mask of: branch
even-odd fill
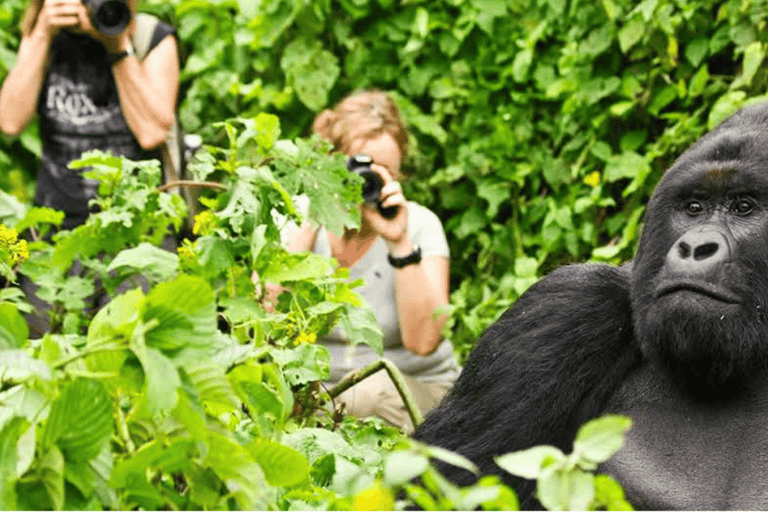
[[[219,183],[207,181],[201,182],[190,180],[175,180],[164,184],[158,187],[158,191],[164,192],[172,188],[177,187],[200,188],[209,188],[226,191],[227,187]]]
[[[355,372],[342,380],[329,391],[331,398],[335,398],[348,389],[376,373],[382,369],[386,369],[388,374],[399,394],[415,428],[423,422],[423,417],[409,390],[402,374],[396,366],[391,362],[384,359],[381,359]]]

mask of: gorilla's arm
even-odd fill
[[[494,456],[543,444],[555,445],[568,452],[578,427],[587,420],[600,414],[606,400],[641,358],[633,338],[629,292],[630,264],[618,268],[600,264],[581,264],[563,267],[545,277],[530,289],[483,334],[452,391],[417,430],[414,438],[455,451],[469,458],[478,465],[483,473],[504,473],[491,461]],[[467,485],[475,479],[471,474],[454,466],[440,465],[441,471],[452,480]],[[531,484],[518,482],[505,475],[506,482],[514,482],[523,506],[530,506]]]

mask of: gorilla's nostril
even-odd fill
[[[684,259],[689,257],[691,254],[691,247],[685,242],[680,242],[678,248],[679,252],[679,256]]]
[[[708,258],[717,252],[719,248],[718,244],[714,242],[703,244],[695,248],[693,256],[695,261],[699,261]]]

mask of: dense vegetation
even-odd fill
[[[452,316],[446,331],[463,359],[481,330],[541,275],[561,263],[590,259],[620,263],[632,256],[647,198],[659,177],[682,149],[740,105],[760,98],[766,88],[766,0],[694,1],[475,0],[143,0],[142,7],[175,24],[185,52],[180,117],[185,130],[202,135],[208,145],[193,168],[196,178],[221,184],[206,191],[206,211],[196,222],[194,236],[175,254],[156,249],[167,227],[181,222],[184,207],[175,196],[157,193],[156,166],[96,155],[86,157],[101,181],[103,212],[78,229],[44,243],[38,236],[60,219],[55,212],[29,207],[40,143],[35,124],[16,140],[0,140],[0,187],[7,192],[0,203],[0,272],[11,281],[19,269],[42,285],[54,309],[55,335],[31,342],[17,308],[25,309],[16,288],[9,285],[0,296],[0,508],[185,508],[392,507],[400,490],[425,508],[515,506],[509,491],[491,480],[461,492],[440,479],[427,465],[427,455],[452,456],[415,446],[386,458],[383,453],[407,444],[400,434],[375,422],[358,422],[334,413],[317,383],[327,375],[327,352],[310,342],[335,322],[343,322],[361,343],[377,344],[377,330],[344,277],[326,261],[283,253],[272,211],[295,217],[291,195],[317,189],[312,215],[337,227],[354,224],[355,185],[339,160],[326,157],[321,142],[307,138],[313,115],[354,88],[374,87],[392,92],[413,131],[406,195],[432,208],[444,221],[452,251]],[[531,470],[552,507],[621,504],[611,484],[588,475],[595,457],[582,444],[570,459],[547,452],[543,473]],[[6,0],[0,8],[0,79],[13,64],[25,0]],[[261,278],[288,283],[294,294],[269,315],[260,307],[262,289],[251,281],[251,270]],[[105,294],[118,297],[102,310],[84,308],[96,276]],[[152,289],[119,295],[118,284],[141,273]],[[69,277],[64,271],[76,257],[85,263],[85,274]],[[597,430],[617,435],[627,426],[618,422]],[[423,474],[423,488],[408,483]]]

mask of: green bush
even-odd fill
[[[186,130],[202,134],[208,142],[222,142],[213,123],[232,117],[252,117],[263,111],[278,114],[287,137],[307,135],[313,115],[353,89],[373,87],[392,92],[412,129],[411,177],[406,194],[433,209],[445,223],[452,252],[452,317],[447,328],[460,356],[464,357],[481,331],[536,279],[559,264],[590,259],[617,263],[632,257],[647,197],[663,172],[687,145],[739,106],[763,94],[768,78],[763,62],[766,50],[766,0],[645,0],[641,1],[491,0],[263,0],[259,1],[145,0],[141,5],[177,26],[186,58],[182,76],[181,120]],[[3,187],[27,201],[39,144],[34,125],[18,140],[0,144],[0,174]],[[0,7],[0,75],[11,64],[19,36],[14,28],[25,1],[11,0]]]

